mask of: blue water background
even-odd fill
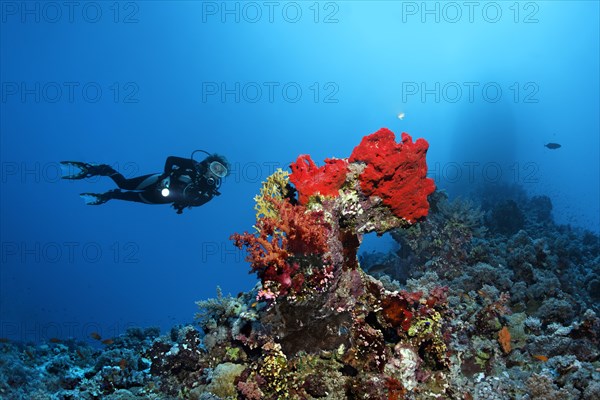
[[[0,123],[2,175],[1,198],[0,337],[32,341],[70,337],[86,338],[93,330],[108,338],[133,325],[159,325],[163,329],[192,320],[196,300],[214,296],[216,286],[233,295],[251,288],[256,280],[228,238],[232,233],[253,229],[253,198],[265,178],[277,167],[285,168],[298,154],[309,153],[318,163],[327,157],[347,157],[363,136],[383,127],[428,139],[430,175],[453,195],[464,195],[481,182],[520,183],[529,194],[546,194],[553,200],[555,221],[599,231],[599,7],[596,1],[476,2],[472,13],[461,3],[433,2],[272,2],[140,2],[82,2],[69,8],[62,2],[2,2],[0,53],[2,92]],[[225,154],[235,168],[222,186],[222,195],[204,206],[176,215],[172,208],[114,201],[98,207],[85,206],[78,193],[101,192],[115,187],[108,178],[70,181],[60,180],[57,161],[68,160],[109,163],[130,176],[161,171],[168,155],[188,156],[195,148]],[[549,151],[543,144],[558,141],[563,148]],[[377,249],[377,242],[368,242],[366,249]]]

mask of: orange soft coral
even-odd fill
[[[263,217],[258,219],[256,224],[257,234],[246,233],[230,236],[238,248],[246,247],[248,252],[246,260],[251,263],[251,271],[256,272],[263,284],[263,289],[272,293],[277,297],[292,291],[296,293],[300,292],[306,280],[305,271],[301,271],[298,260],[314,258],[319,265],[314,265],[310,273],[313,284],[322,281],[324,276],[328,274],[328,250],[327,239],[330,229],[329,224],[325,222],[321,211],[310,211],[301,205],[293,205],[286,199],[280,199],[268,198],[267,200],[276,212],[277,217]]]

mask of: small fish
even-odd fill
[[[105,345],[110,345],[114,343],[114,340],[112,339],[104,339],[106,340],[102,340],[101,343]]]
[[[405,118],[405,114],[404,112],[400,112],[397,116],[398,119],[403,120]]]
[[[9,343],[10,341],[10,339],[6,338],[0,338],[0,343]]]
[[[101,340],[101,336],[100,334],[96,332],[92,332],[91,334],[90,332],[90,337],[93,339],[100,341]]]
[[[562,147],[560,144],[556,143],[549,143],[543,146],[553,150]]]
[[[122,358],[119,363],[119,367],[122,371],[123,370],[127,367],[128,363],[128,361],[126,359]]]
[[[547,362],[548,361],[548,357],[543,355],[533,355],[531,356],[543,362]]]
[[[54,337],[53,337],[49,339],[49,342],[57,344],[60,343],[62,343],[62,340],[58,338]]]

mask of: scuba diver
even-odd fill
[[[96,176],[106,176],[110,178],[117,184],[118,188],[101,194],[91,193],[82,193],[81,195],[88,205],[99,205],[113,199],[153,204],[166,204],[171,203],[179,215],[184,209],[203,205],[216,196],[220,195],[219,189],[223,179],[230,171],[230,167],[225,157],[217,154],[211,154],[203,150],[195,150],[189,158],[184,158],[172,156],[168,157],[165,164],[164,172],[145,175],[128,179],[107,164],[91,164],[74,161],[61,161],[62,165],[79,169],[77,173],[61,177],[65,179],[76,180]],[[199,162],[193,159],[196,152],[202,152],[207,154],[206,158]]]

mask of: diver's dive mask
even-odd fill
[[[209,165],[209,170],[215,175],[219,178],[222,178],[226,176],[228,172],[227,168],[221,162],[217,161],[212,161]]]
[[[219,161],[214,161],[209,164],[209,169],[205,172],[204,177],[206,182],[209,186],[218,187],[220,186],[221,180],[227,174],[227,170]]]
[[[229,172],[224,162],[221,162],[213,159],[209,164],[207,169],[202,176],[207,184],[212,187],[218,188],[221,183],[221,179],[225,177]],[[192,153],[191,158],[193,159],[195,152],[201,152],[205,153],[210,156],[215,156],[203,150],[196,150]],[[201,165],[199,163],[197,167]]]

